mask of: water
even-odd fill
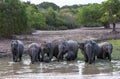
[[[19,63],[16,63],[12,62],[11,58],[1,58],[0,61],[0,78],[5,79],[57,79],[55,78],[60,79],[108,79],[106,78],[113,79],[120,79],[120,60],[112,60],[111,62],[105,61],[95,61],[97,62],[91,65],[87,64],[85,64],[84,61],[76,60],[78,61],[66,62],[67,61],[59,62],[55,61],[50,63],[39,63],[31,64],[29,58],[23,59],[23,61]]]

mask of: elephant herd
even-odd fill
[[[111,56],[113,47],[111,43],[105,42],[98,44],[94,41],[92,40],[86,41],[82,43],[80,43],[76,41],[72,40],[69,40],[61,41],[56,40],[48,43],[46,43],[46,42],[42,44],[35,43],[31,43],[28,47],[26,52],[29,54],[30,58],[32,64],[36,62],[51,62],[54,56],[57,60],[58,61],[64,61],[62,60],[71,61],[77,59],[78,51],[78,49],[80,49],[82,54],[83,54],[84,58],[86,63],[93,64],[91,63],[95,62],[95,58],[97,57],[99,59],[109,59],[107,60],[111,61]],[[22,56],[24,52],[24,45],[22,41],[18,40],[12,40],[11,45],[11,49],[13,57],[13,61],[16,62],[22,61]]]

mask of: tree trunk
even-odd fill
[[[113,31],[116,31],[116,27],[115,29],[116,25],[115,22],[114,24],[113,22]]]

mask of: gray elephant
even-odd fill
[[[64,56],[65,60],[70,61],[74,60],[75,59],[74,54],[74,52],[72,51],[68,51]]]
[[[37,44],[37,43],[33,43],[29,45],[28,48],[28,53],[30,57],[32,65],[33,64],[35,63],[33,62],[37,62],[40,61],[40,54],[41,50],[40,45]]]
[[[111,43],[107,42],[104,42],[97,45],[100,47],[100,52],[97,56],[98,59],[104,59],[108,58],[110,62],[111,60],[111,56],[113,47]]]
[[[59,46],[59,53],[57,59],[58,57],[58,61],[63,59],[63,58],[66,53],[66,57],[64,57],[69,59],[67,60],[75,60],[77,57],[78,49],[78,45],[77,41],[69,40],[65,41],[63,43],[59,44],[58,48]]]
[[[53,42],[43,44],[41,48],[42,48],[42,54],[41,52],[42,59],[43,61],[45,54],[50,58],[50,61],[53,57],[53,56],[57,58],[58,54],[58,50],[59,52],[58,47],[58,45],[62,42],[58,40],[59,41],[55,40],[57,41],[51,41]]]
[[[43,62],[49,63],[51,61],[49,57],[48,56],[44,56]]]
[[[24,45],[22,41],[18,40],[12,40],[11,45],[11,49],[13,57],[13,61],[16,62],[18,62],[22,60],[22,55],[24,51]]]
[[[83,55],[84,55],[85,61],[86,62],[88,62],[90,64],[94,62],[95,60],[95,56],[97,56],[99,54],[100,50],[99,46],[98,45],[95,41],[91,40],[88,41],[84,42],[86,43],[79,43],[79,48],[80,48]]]

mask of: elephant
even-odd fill
[[[28,53],[30,57],[32,65],[33,64],[35,63],[33,62],[37,62],[41,61],[40,57],[41,49],[39,44],[35,43],[31,43],[28,47]]]
[[[18,62],[22,61],[22,57],[24,50],[24,45],[22,41],[18,40],[12,40],[11,45],[11,52],[12,50],[13,60],[14,62]]]
[[[51,61],[49,57],[48,56],[44,56],[43,62],[49,63]]]
[[[75,60],[77,58],[78,48],[78,42],[73,40],[69,40],[65,41],[60,44],[59,44],[58,48],[59,48],[58,58],[57,56],[58,61],[63,59],[63,58],[66,53],[66,58],[69,58],[68,60]],[[70,57],[71,57],[72,58],[70,58]]]
[[[58,45],[62,42],[58,40],[53,41],[48,43],[43,44],[41,48],[42,52],[41,54],[42,58],[42,62],[43,61],[45,54],[50,58],[50,61],[53,57],[53,56],[57,58],[58,54],[58,50],[59,52],[58,47]]]
[[[70,61],[74,60],[75,59],[74,54],[74,52],[72,51],[68,51],[64,56],[65,60]]]
[[[85,43],[79,43],[79,48],[81,49],[81,53],[84,55],[85,61],[86,62],[90,64],[92,64],[95,60],[95,56],[97,56],[99,54],[100,50],[99,46],[98,45],[95,41],[91,40],[87,41],[83,42]]]
[[[108,58],[110,62],[111,60],[111,56],[113,47],[111,43],[107,42],[104,42],[97,45],[99,46],[101,51],[100,52],[97,56],[98,59],[104,59]]]

